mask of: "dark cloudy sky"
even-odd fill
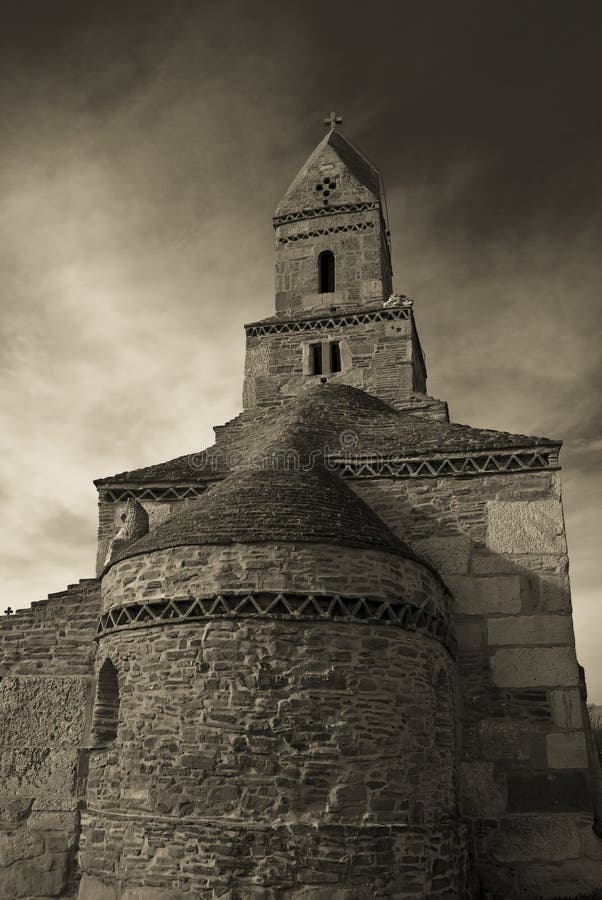
[[[0,498],[2,502],[1,605],[22,606],[93,572],[96,518],[94,477],[159,461],[212,443],[211,426],[232,417],[240,408],[244,323],[270,314],[273,308],[272,209],[323,132],[322,117],[333,107],[345,116],[343,129],[381,169],[386,184],[392,231],[396,289],[412,295],[429,367],[429,392],[449,400],[454,421],[562,438],[566,511],[579,656],[588,669],[591,698],[602,703],[601,625],[599,581],[602,429],[600,419],[601,56],[602,3],[579,0],[437,0],[377,2],[133,0],[3,0],[0,9],[0,270]]]

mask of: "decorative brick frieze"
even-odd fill
[[[499,450],[481,454],[413,457],[378,455],[350,457],[327,453],[324,458],[328,467],[335,470],[344,477],[352,479],[381,478],[411,479],[426,478],[451,478],[533,471],[552,471],[560,469],[557,447],[543,449],[518,451]],[[142,501],[176,501],[198,498],[216,478],[194,484],[174,485],[115,485],[99,488],[99,499],[105,503],[122,502],[132,498]],[[199,458],[198,454],[189,461],[192,469]],[[224,461],[227,467],[228,458],[226,453]]]
[[[380,210],[381,206],[377,200],[372,202],[346,203],[319,207],[300,211],[273,217],[273,223],[275,228],[282,225],[296,222],[335,214],[361,212],[373,210]]]
[[[455,651],[455,638],[449,624],[442,616],[413,604],[379,598],[269,592],[258,592],[245,594],[226,593],[205,597],[155,601],[113,607],[100,617],[97,636],[101,637],[112,632],[131,628],[225,617],[232,618],[268,618],[302,620],[341,620],[351,622],[364,622],[395,626],[422,633],[442,643],[453,655]]]
[[[326,329],[344,326],[370,324],[374,322],[385,322],[411,319],[411,307],[393,307],[391,308],[379,308],[371,310],[360,310],[337,314],[329,314],[291,319],[268,320],[245,325],[247,336],[252,337],[269,334],[282,334]]]
[[[381,477],[412,478],[469,476],[555,469],[559,468],[557,448],[509,452],[500,451],[480,455],[412,458],[377,456],[368,459],[364,457],[348,458],[329,457],[330,464],[337,468],[343,476],[354,478],[376,478]]]
[[[188,485],[160,485],[150,486],[146,485],[114,486],[99,489],[99,500],[105,502],[120,502],[132,499],[154,501],[178,501],[198,498],[206,489],[208,484],[202,483]],[[191,468],[193,464],[191,460]]]
[[[360,222],[351,224],[296,233],[278,238],[278,244],[287,244],[305,239],[323,236],[345,232],[356,232],[360,231],[373,230],[375,226],[373,222]]]

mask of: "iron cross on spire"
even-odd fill
[[[329,126],[331,130],[335,130],[337,125],[342,123],[343,119],[342,116],[337,115],[334,111],[331,111],[329,117],[324,119],[324,125]]]

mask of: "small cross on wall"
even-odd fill
[[[331,130],[335,130],[336,126],[344,121],[343,120],[342,116],[337,115],[334,111],[331,111],[329,117],[324,119],[324,125],[328,126]]]
[[[9,616],[13,614],[13,609],[9,606],[4,610],[5,615]]]

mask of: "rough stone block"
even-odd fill
[[[467,536],[454,536],[428,539],[416,541],[414,545],[417,553],[435,566],[438,571],[444,576],[451,574],[465,574],[468,570],[471,542]]]
[[[570,689],[558,689],[549,692],[549,699],[553,723],[558,727],[564,729],[578,729],[582,727],[583,721],[580,692],[578,688]]]
[[[584,900],[591,900],[600,896],[599,891],[602,884],[602,864],[598,861],[587,859],[567,859],[558,863],[552,862],[548,864],[528,865],[521,874],[523,896],[527,897],[548,898],[552,900],[580,898]]]
[[[461,784],[462,810],[464,815],[489,817],[500,815],[506,810],[507,792],[505,777],[502,773],[496,773],[494,764],[490,762],[474,761],[461,762]]]
[[[455,630],[459,651],[475,651],[485,646],[484,631],[484,626],[481,620],[480,619],[466,621],[456,621]]]
[[[549,767],[553,769],[571,768],[569,769],[588,768],[589,763],[586,744],[583,732],[573,733],[555,733],[547,735],[547,755]]]
[[[596,835],[590,822],[586,824],[580,824],[579,831],[581,842],[581,852],[583,856],[602,862],[602,840]]]
[[[15,797],[40,798],[53,797],[53,809],[60,810],[64,808],[60,804],[60,798],[69,797],[72,793],[77,765],[77,751],[69,749],[27,749],[5,750],[0,753],[0,771],[3,781],[3,789]]]
[[[90,875],[84,874],[81,879],[77,900],[117,900],[117,895],[115,887],[109,885],[97,878]]]
[[[567,616],[539,616],[505,617],[490,619],[487,626],[488,636],[488,644],[493,645],[573,645],[574,638],[571,618]]]
[[[0,832],[0,867],[9,867],[16,861],[30,859],[41,855],[44,851],[44,841],[40,834],[23,829],[19,829],[15,831],[5,832]]]
[[[495,613],[519,613],[521,609],[520,584],[520,579],[518,575],[514,575],[487,577],[468,577],[453,575],[447,577],[446,581],[453,595],[455,602],[454,606],[458,613],[469,615],[483,615]]]
[[[91,683],[89,679],[68,677],[16,676],[0,682],[0,747],[21,747],[44,748],[62,746],[81,746],[82,742]]]
[[[33,800],[30,798],[16,798],[4,795],[0,797],[0,828],[13,827],[26,821],[30,814]]]
[[[486,544],[493,551],[505,554],[566,554],[566,543],[564,535],[564,526],[561,503],[557,499],[526,501],[487,501],[487,529]]]
[[[516,574],[516,565],[512,559],[498,554],[485,549],[474,549],[471,557],[470,572],[471,576],[479,577],[481,576],[512,575]]]
[[[122,889],[119,900],[189,900],[190,894],[174,890],[170,890],[163,887],[154,887],[130,886]],[[108,895],[106,900],[112,900]],[[100,900],[105,900],[103,896]],[[223,895],[227,898],[227,894]]]
[[[498,827],[492,834],[489,849],[495,859],[501,862],[517,863],[545,859],[561,860],[579,857],[581,848],[580,837],[574,817],[563,815],[545,815],[541,816],[513,816],[502,819]]]
[[[495,651],[491,659],[492,673],[494,684],[501,687],[572,686],[578,685],[578,671],[574,648],[570,647],[558,647],[556,648],[531,648],[503,649]]]
[[[533,726],[531,722],[524,720],[510,720],[493,718],[482,720],[479,725],[479,730],[483,755],[489,760],[509,760],[517,762],[525,762],[531,758],[531,738],[533,731]]]
[[[27,821],[27,827],[40,831],[58,831],[69,834],[75,832],[76,824],[76,815],[74,811],[68,812],[60,812],[56,811],[50,812],[43,811],[37,812],[34,811]]]
[[[0,900],[20,900],[20,898],[34,898],[57,897],[62,895],[67,883],[68,856],[64,853],[55,854],[45,853],[4,870],[0,878]]]
[[[568,575],[565,573],[556,574],[550,573],[542,573],[539,578],[539,610],[543,612],[554,612],[558,611],[571,612],[572,607],[571,602],[570,585]]]
[[[564,812],[579,811],[591,813],[591,800],[586,772],[563,772],[535,773],[516,771],[508,774],[508,810],[515,813],[536,812]]]

